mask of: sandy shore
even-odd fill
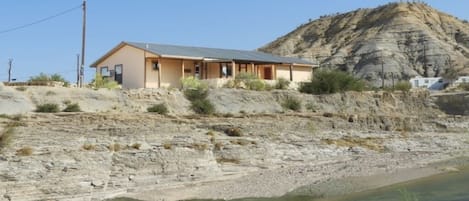
[[[247,197],[277,197],[288,193],[294,195],[306,195],[320,198],[338,196],[377,188],[457,170],[457,167],[469,165],[469,153],[463,153],[459,155],[445,156],[438,154],[432,155],[421,161],[416,159],[426,154],[407,153],[401,154],[358,156],[354,158],[346,158],[325,163],[252,172],[240,177],[230,178],[220,178],[220,180],[194,183],[176,187],[145,191],[124,195],[128,197],[143,200],[163,200],[167,201],[189,199],[233,199]],[[388,161],[383,164],[375,161]]]

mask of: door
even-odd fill
[[[115,65],[115,80],[118,84],[122,84],[123,76],[122,71],[123,73],[123,65],[121,64],[117,65]]]
[[[272,68],[270,67],[264,67],[264,79],[267,80],[272,80]]]

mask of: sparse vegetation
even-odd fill
[[[4,129],[0,136],[0,150],[2,150],[7,147],[11,143],[13,139],[14,127],[9,126],[5,128]]]
[[[171,150],[172,148],[172,144],[170,143],[164,143],[163,146],[164,149]]]
[[[408,191],[407,189],[399,189],[399,192],[401,197],[401,201],[419,201],[419,200],[416,194],[413,193]]]
[[[64,112],[81,112],[81,109],[78,103],[73,103],[75,104],[67,104],[65,109],[61,110]]]
[[[250,90],[261,91],[266,89],[266,85],[264,81],[260,79],[259,79],[257,75],[250,73],[242,72],[238,74],[237,74],[234,80],[230,82],[226,83],[224,87],[229,88],[242,88]]]
[[[57,94],[53,91],[50,91],[50,90],[46,92],[46,96],[52,96]]]
[[[190,89],[207,88],[209,87],[205,84],[201,82],[196,78],[192,76],[190,76],[188,77],[182,78],[181,81],[182,86],[183,90]]]
[[[169,112],[165,104],[163,103],[159,103],[161,104],[157,104],[147,108],[147,111],[153,113],[157,113],[163,115],[167,114]]]
[[[315,112],[319,109],[318,108],[316,104],[312,102],[309,102],[305,104],[305,107],[308,111]]]
[[[213,114],[215,111],[215,109],[213,105],[210,101],[206,99],[201,99],[203,100],[196,100],[192,101],[191,105],[191,109],[198,114]]]
[[[134,149],[139,150],[141,146],[141,144],[139,143],[135,143],[130,146],[130,147]]]
[[[91,85],[96,89],[102,88],[113,89],[119,88],[119,84],[116,81],[108,79],[109,78],[102,78],[104,77],[99,74],[96,74],[94,80],[92,80]]]
[[[194,143],[191,145],[191,149],[192,148],[199,151],[204,151],[208,149],[208,145],[203,143]]]
[[[458,86],[458,88],[464,91],[469,91],[469,83],[460,83]]]
[[[52,81],[59,82],[63,82],[64,84],[63,86],[67,87],[71,84],[69,82],[64,79],[61,75],[56,73],[57,74],[48,75],[44,73],[40,73],[39,75],[30,77],[31,78],[27,81],[30,82],[48,82]]]
[[[40,105],[39,106],[38,104],[35,111],[41,113],[56,113],[60,111],[59,108],[60,107],[56,104],[48,103]]]
[[[96,145],[93,144],[89,144],[87,143],[82,145],[82,149],[87,151],[91,151],[96,149]]]
[[[117,152],[121,150],[122,150],[122,146],[120,144],[116,143],[112,144],[111,143],[108,147],[109,151],[113,152]]]
[[[290,85],[290,81],[289,80],[282,77],[281,77],[276,80],[275,89],[288,89],[289,85]]]
[[[24,147],[22,148],[17,150],[16,153],[17,156],[28,156],[32,155],[33,151],[34,150],[30,147]]]
[[[394,89],[400,91],[405,92],[409,92],[412,87],[411,83],[407,81],[401,81],[397,83],[396,83],[394,87]]]
[[[240,164],[240,160],[235,158],[231,158],[221,157],[216,159],[217,163],[227,163]]]
[[[243,136],[242,130],[240,128],[236,127],[231,127],[233,128],[229,128],[224,131],[226,135],[227,134],[228,136],[235,137],[239,137]]]
[[[282,105],[283,108],[295,111],[300,111],[301,109],[301,102],[298,98],[290,96],[287,96],[283,101],[281,105]]]
[[[353,77],[352,75],[345,73],[347,72],[337,71],[320,70],[315,73],[313,78],[311,81],[300,84],[299,91],[303,93],[316,94],[329,94],[347,91],[362,91],[367,87],[364,81]]]
[[[26,91],[27,89],[27,87],[23,86],[18,87],[14,88],[18,91]]]
[[[204,85],[194,83],[191,80],[190,85],[197,86],[196,88],[187,88],[184,90],[184,94],[186,98],[190,101],[191,101],[191,109],[198,114],[211,114],[215,113],[215,108],[213,104],[207,99],[208,95],[208,88]]]

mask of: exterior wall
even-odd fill
[[[220,78],[220,66],[219,68],[220,64],[218,63],[208,63],[208,70],[207,75],[208,79]]]
[[[154,62],[151,60],[147,60],[146,63],[146,88],[158,88],[158,71],[154,69],[153,68],[152,63]]]
[[[312,68],[311,67],[299,66],[293,66],[293,81],[296,82],[302,82],[311,80],[313,72]]]
[[[181,84],[180,80],[182,76],[183,71],[182,70],[182,60],[180,59],[160,59],[159,61],[161,65],[161,87],[170,88],[180,88]]]
[[[277,65],[276,67],[277,79],[279,78],[283,78],[285,79],[290,80],[290,71],[289,66],[285,65]]]
[[[109,70],[114,70],[114,66],[118,64],[123,64],[123,76],[122,74],[123,79],[122,88],[144,88],[144,51],[127,45],[120,49],[100,63],[97,67],[97,72],[101,72],[101,67],[107,66]]]

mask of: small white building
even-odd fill
[[[418,76],[409,80],[412,86],[412,88],[427,88],[431,90],[441,90],[445,88],[449,85],[449,82],[445,80],[441,77],[422,77]],[[453,83],[456,84],[465,83],[469,83],[469,76],[461,76]]]

